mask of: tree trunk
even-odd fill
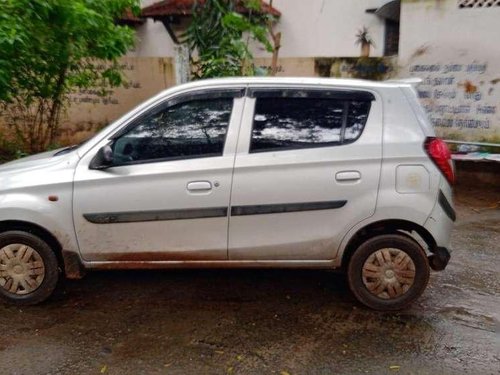
[[[273,41],[274,47],[272,58],[271,69],[271,76],[275,76],[277,74],[278,66],[278,62],[279,50],[281,46],[281,32],[276,33],[278,34],[272,34]]]

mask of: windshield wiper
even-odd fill
[[[55,153],[53,156],[57,156],[65,154],[70,152],[78,148],[86,142],[87,142],[88,139],[87,139],[78,144],[69,146]]]

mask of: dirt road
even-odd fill
[[[39,306],[19,309],[0,305],[0,374],[316,374],[498,374],[500,367],[500,212],[493,199],[482,199],[480,194],[475,197],[465,194],[457,196],[459,218],[453,234],[453,253],[450,265],[444,272],[432,274],[429,287],[420,300],[408,310],[398,313],[379,313],[362,308],[351,296],[343,276],[325,271],[266,270],[226,271],[105,272],[89,274],[84,280],[68,283],[66,296]]]

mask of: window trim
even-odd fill
[[[143,164],[161,163],[162,162],[178,161],[198,159],[207,158],[219,158],[225,155],[216,154],[215,153],[211,154],[197,155],[187,156],[167,157],[163,158],[149,159],[133,161],[119,163],[113,164],[107,168],[111,168],[127,166],[131,166]]]
[[[344,101],[348,100],[369,101],[375,101],[376,99],[374,94],[370,92],[362,90],[345,89],[313,88],[306,87],[302,88],[255,88],[248,88],[247,92],[247,96],[251,98],[299,98],[335,99]],[[307,96],[303,96],[305,91]],[[278,94],[282,94],[279,96],[275,96]]]
[[[231,88],[227,89],[198,90],[187,93],[182,93],[176,96],[170,98],[149,108],[127,124],[126,126],[120,129],[115,133],[108,137],[108,145],[112,145],[115,141],[136,127],[140,121],[150,116],[153,116],[161,111],[173,106],[180,104],[202,99],[208,100],[215,99],[232,99],[232,104],[229,123],[224,136],[222,154],[215,153],[199,155],[179,156],[131,161],[112,164],[110,168],[133,165],[157,163],[171,161],[187,160],[207,158],[223,157],[225,147],[231,123],[231,119],[234,109],[234,99],[243,97],[245,93],[245,88]]]
[[[127,125],[117,131],[108,137],[109,140],[114,140],[129,132],[133,128],[135,127],[137,122],[154,113],[156,113],[161,110],[180,103],[201,99],[211,99],[232,98],[234,103],[234,99],[241,98],[245,95],[245,88],[234,88],[224,89],[220,89],[198,90],[180,94],[169,98],[147,109],[138,116],[130,121]]]
[[[362,135],[366,127],[372,107],[372,101],[376,100],[375,95],[371,92],[359,90],[338,90],[318,89],[282,88],[278,89],[274,88],[249,88],[247,91],[247,96],[255,99],[252,116],[252,123],[249,142],[248,154],[255,154],[273,152],[280,152],[287,151],[337,147],[351,144],[357,141]],[[255,128],[255,113],[257,106],[257,100],[260,98],[278,98],[301,99],[316,98],[337,100],[343,103],[344,107],[340,137],[340,142],[332,142],[312,143],[309,145],[293,146],[277,148],[268,148],[252,150],[253,133]],[[349,140],[345,140],[345,131],[347,126],[349,105],[349,101],[357,101],[364,101],[369,104],[367,118],[362,130],[356,138]],[[307,92],[309,96],[304,96],[297,91]],[[274,93],[282,93],[282,96],[275,96]],[[332,92],[335,94],[324,94],[324,92]],[[339,96],[345,93],[345,96]]]

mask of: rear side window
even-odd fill
[[[279,93],[271,93],[267,92],[260,95],[257,92],[250,152],[282,151],[292,149],[319,147],[328,147],[353,142],[360,137],[366,123],[370,109],[372,96],[347,94],[344,99],[342,93],[331,95],[320,92],[294,91],[298,94],[291,95],[286,91]]]
[[[347,120],[344,137],[344,143],[349,143],[354,141],[359,138],[363,131],[368,117],[371,105],[371,102],[363,101],[349,101],[347,104]]]

